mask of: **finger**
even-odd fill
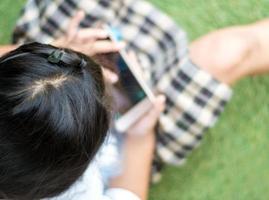
[[[150,122],[148,123],[150,123],[154,126],[156,123],[160,115],[164,110],[165,106],[165,100],[166,100],[165,96],[161,95],[157,97],[156,98],[153,103],[154,105],[153,107],[145,117],[146,119],[143,120]]]
[[[115,42],[108,41],[102,40],[104,41],[98,41],[94,42],[94,43],[91,48],[91,50],[93,53],[94,54],[106,53],[113,52],[117,52],[121,50],[123,47],[124,49],[125,43],[123,42],[119,42],[115,43]]]
[[[73,17],[70,22],[68,26],[68,28],[67,37],[68,41],[72,40],[76,35],[78,31],[80,23],[83,19],[85,16],[85,15],[84,11],[78,11]]]
[[[165,107],[165,96],[161,95],[157,97],[153,103],[154,104],[152,109],[143,117],[137,122],[135,126],[142,130],[144,130],[153,129],[157,122],[160,116],[160,115],[163,111]]]
[[[119,79],[118,75],[110,70],[103,67],[102,66],[103,75],[105,79],[106,82],[107,80],[107,82],[112,84],[116,83]]]
[[[104,29],[92,28],[84,28],[86,29],[81,29],[78,34],[78,38],[81,40],[85,41],[90,40],[102,39],[106,39],[108,37],[108,33]]]
[[[100,21],[99,21],[95,23],[94,27],[98,28],[102,28],[104,26],[104,22]]]

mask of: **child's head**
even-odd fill
[[[68,50],[61,51],[52,46],[33,43],[24,45],[0,58],[0,194],[0,198],[35,199],[54,196],[67,189],[85,170],[104,140],[109,124],[109,114],[104,102],[104,83],[100,67],[89,58],[81,54]]]

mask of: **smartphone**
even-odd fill
[[[116,83],[112,85],[111,91],[114,102],[113,106],[115,115],[115,128],[120,132],[124,132],[131,126],[140,118],[147,112],[152,108],[155,97],[153,93],[143,78],[136,65],[130,58],[126,50],[122,49],[121,51],[114,53],[110,54],[110,69],[118,75],[119,79]],[[112,41],[117,42],[122,40],[120,32],[116,29],[109,26],[110,25],[105,25],[104,28],[109,34],[109,39]]]

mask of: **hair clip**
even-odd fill
[[[49,57],[47,58],[49,62],[54,63],[56,64],[60,62],[64,53],[64,51],[62,50],[58,49],[54,51],[49,55]]]
[[[81,69],[85,68],[87,64],[87,63],[82,57],[79,65],[79,66]]]

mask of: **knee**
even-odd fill
[[[247,32],[237,28],[228,28],[230,29],[225,29],[214,32],[202,37],[191,44],[190,49],[190,55],[193,62],[206,71],[213,75],[217,79],[227,83],[232,84],[246,74],[246,70],[244,65],[251,55],[257,48],[257,43],[256,39],[252,35]]]

